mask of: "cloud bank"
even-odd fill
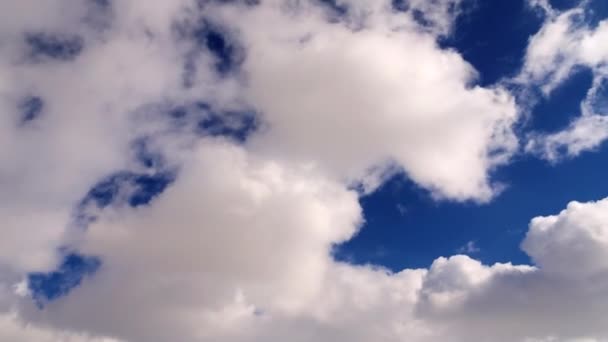
[[[0,154],[0,216],[2,220],[0,254],[0,339],[15,341],[456,341],[600,341],[608,337],[604,326],[608,236],[608,200],[572,204],[556,216],[534,218],[522,246],[535,265],[485,264],[464,255],[438,258],[428,269],[407,269],[394,273],[377,266],[355,266],[333,260],[332,247],[353,237],[364,222],[359,195],[373,191],[392,173],[401,171],[437,199],[488,202],[501,188],[492,181],[491,172],[509,161],[519,144],[512,128],[520,115],[513,96],[499,85],[486,88],[476,85],[476,71],[456,51],[442,49],[437,40],[450,33],[461,1],[160,1],[156,2],[67,0],[49,4],[27,1],[0,4],[0,59]],[[538,65],[569,59],[553,57],[555,31],[562,40],[561,22],[571,14],[550,15],[545,28],[531,40],[525,69],[529,77],[558,79],[576,64],[600,62],[601,52],[592,50],[549,72]],[[601,26],[587,36],[598,37]],[[88,269],[87,260],[100,260]]]

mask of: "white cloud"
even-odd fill
[[[608,271],[608,260],[605,256],[608,251],[606,247],[608,243],[608,198],[597,202],[587,203],[571,202],[566,209],[556,216],[538,217],[531,222],[530,229],[522,247],[545,272],[565,272],[570,275],[579,275],[601,274]]]
[[[535,268],[521,266],[495,265],[490,268],[464,257],[438,260],[431,268],[422,292],[421,310],[435,319],[434,323],[443,322],[448,326],[447,331],[457,336],[464,334],[471,340],[483,340],[510,341],[531,338],[564,341],[586,338],[605,341],[608,333],[601,319],[606,303],[602,294],[608,290],[605,251],[607,246],[608,220],[605,215],[608,198],[597,202],[582,203],[572,202],[559,215],[534,218],[530,224],[530,229],[522,245],[535,263]],[[466,330],[473,326],[484,327],[479,330]]]
[[[547,12],[547,18],[542,28],[530,40],[520,81],[540,85],[545,95],[550,97],[553,90],[581,68],[588,68],[593,72],[594,81],[581,105],[581,116],[572,121],[568,127],[561,131],[553,133],[545,133],[532,136],[526,147],[527,151],[537,153],[549,160],[556,161],[561,158],[577,156],[584,151],[595,149],[608,138],[608,127],[606,120],[607,108],[605,104],[607,100],[606,85],[608,74],[605,65],[608,60],[608,49],[604,43],[608,38],[608,20],[600,21],[595,28],[586,23],[588,12],[586,1],[579,6],[559,14],[546,3],[540,2]]]
[[[0,197],[5,239],[0,243],[0,264],[9,265],[17,271],[50,269],[55,263],[55,249],[64,243],[73,207],[94,182],[116,170],[132,168],[130,144],[137,137],[166,129],[166,123],[154,119],[155,104],[181,103],[203,98],[220,107],[234,107],[246,100],[261,112],[269,127],[249,148],[282,159],[295,159],[316,164],[341,181],[362,183],[370,191],[386,177],[388,163],[398,163],[414,180],[443,198],[487,200],[495,193],[488,174],[496,166],[505,162],[517,145],[509,127],[516,117],[512,99],[505,91],[466,87],[474,78],[474,70],[454,52],[439,50],[433,36],[450,25],[452,1],[412,5],[432,18],[429,32],[423,31],[410,15],[391,12],[388,1],[379,5],[359,4],[363,18],[351,18],[351,24],[367,25],[360,33],[351,26],[327,22],[321,6],[305,3],[291,15],[279,9],[281,2],[266,2],[261,6],[231,11],[240,18],[220,23],[243,33],[238,36],[248,51],[242,75],[221,79],[212,71],[213,58],[205,53],[189,54],[191,43],[175,38],[175,23],[202,20],[190,1],[158,1],[153,6],[131,1],[111,2],[108,9],[101,2],[66,0],[49,7],[30,1],[3,5],[1,13],[10,13],[3,22],[0,64],[0,106],[5,114],[0,119],[0,175],[5,186]],[[69,62],[43,57],[31,61],[25,35],[39,33],[79,39],[82,45]],[[42,99],[41,117],[22,126],[19,122],[19,104],[29,95]],[[182,86],[185,58],[194,58],[193,87],[187,89]],[[292,28],[275,38],[273,21]],[[310,34],[310,41],[300,44],[286,41]],[[250,87],[239,89],[243,76]],[[201,16],[214,15],[211,8]]]
[[[536,267],[499,264],[488,266],[463,255],[437,259],[428,270],[404,270],[396,274],[369,266],[353,266],[332,261],[330,255],[331,242],[347,238],[355,229],[360,215],[355,195],[317,176],[307,168],[287,167],[247,156],[242,149],[217,142],[205,141],[174,186],[149,207],[124,210],[110,210],[100,222],[92,226],[82,250],[101,256],[105,262],[101,271],[68,296],[50,303],[42,312],[24,301],[19,312],[27,319],[65,329],[120,337],[128,341],[163,341],[169,338],[178,341],[277,341],[281,340],[424,341],[576,341],[580,338],[593,338],[598,341],[608,338],[604,322],[608,282],[605,252],[608,248],[607,200],[585,203],[572,202],[560,215],[534,218],[522,246],[535,263]],[[225,216],[226,210],[238,214]]]
[[[183,340],[188,342],[227,324],[230,328],[241,319],[252,319],[255,310],[296,313],[309,306],[319,293],[322,279],[331,262],[330,251],[331,245],[349,238],[355,231],[361,218],[356,194],[333,182],[329,182],[307,167],[289,167],[247,156],[244,150],[226,143],[203,141],[183,167],[176,184],[148,207],[132,210],[109,212],[105,218],[90,226],[80,250],[84,253],[101,257],[104,264],[91,282],[76,290],[67,298],[48,305],[47,310],[56,312],[51,318],[80,329],[129,337],[135,340],[157,341],[176,340],[175,332],[183,330]],[[120,292],[113,291],[113,284],[120,285]],[[167,311],[176,314],[167,317]],[[32,307],[34,316],[38,310]]]
[[[460,200],[473,199],[483,201],[490,199],[497,191],[487,175],[497,166],[505,162],[517,148],[517,141],[510,128],[518,116],[512,96],[502,89],[487,89],[472,85],[476,76],[474,69],[454,51],[441,50],[436,43],[436,36],[422,31],[410,15],[391,11],[388,2],[382,2],[383,6],[369,7],[367,16],[351,16],[344,19],[349,25],[327,22],[322,15],[315,15],[320,9],[303,1],[287,14],[281,1],[269,1],[255,8],[219,7],[216,16],[240,29],[240,38],[248,49],[243,69],[247,79],[246,98],[261,114],[268,126],[267,130],[253,138],[252,149],[280,159],[296,159],[315,162],[339,179],[349,182],[357,182],[370,176],[381,177],[388,166],[395,164],[417,183],[430,190],[437,196]]]
[[[0,7],[14,16],[1,23],[4,42],[0,47],[0,106],[6,115],[0,116],[1,233],[0,259],[0,339],[16,341],[96,341],[94,336],[115,336],[126,341],[388,341],[518,341],[608,337],[604,322],[608,285],[605,270],[606,201],[572,205],[558,216],[534,219],[523,246],[537,266],[487,265],[463,255],[437,259],[429,268],[392,273],[379,267],[349,265],[332,260],[332,247],[354,235],[363,221],[357,193],[347,186],[353,181],[378,186],[391,163],[403,168],[415,182],[444,198],[488,200],[496,193],[488,174],[506,161],[518,146],[510,127],[517,118],[515,103],[506,90],[474,87],[475,71],[454,51],[441,50],[435,40],[452,25],[454,1],[412,2],[431,22],[422,26],[407,13],[392,12],[388,2],[359,2],[347,18],[329,18],[327,9],[311,2],[267,1],[256,7],[209,4],[201,14],[193,10],[194,3],[165,0],[152,3],[132,1],[112,2],[108,18],[95,18],[96,25],[107,20],[106,26],[86,26],[92,2],[66,1],[59,7],[39,7],[32,1]],[[70,223],[73,208],[95,181],[119,169],[143,170],[133,163],[130,142],[144,135],[150,136],[179,171],[174,184],[147,206],[134,208],[117,205],[104,208],[86,231],[73,230]],[[233,109],[245,103],[257,109],[265,124],[244,146],[218,138],[196,139],[158,116],[165,107],[202,99]],[[100,270],[66,295],[38,308],[24,290],[26,272],[52,268],[58,247],[66,245],[103,260]],[[213,56],[191,53],[192,43],[175,37],[175,19],[186,25],[207,18],[225,26],[243,44],[245,59],[240,71],[222,78],[213,71]],[[32,29],[81,36],[85,47],[70,63],[45,57],[30,64],[22,35]],[[38,95],[45,101],[41,117],[20,126],[16,103],[26,95]],[[186,56],[195,60],[193,88],[184,87],[182,77]]]
[[[239,89],[240,77],[219,79],[210,68],[214,60],[203,52],[195,56],[194,87],[182,88],[183,66],[191,44],[175,38],[175,22],[201,20],[189,1],[161,1],[152,6],[131,2],[112,2],[107,9],[100,2],[67,0],[48,7],[27,0],[16,5],[4,4],[1,13],[10,13],[3,22],[0,61],[0,106],[5,114],[0,119],[0,173],[4,187],[0,199],[4,238],[0,244],[0,263],[18,272],[49,269],[57,263],[55,250],[71,238],[69,226],[73,208],[94,182],[116,170],[132,168],[130,144],[135,138],[167,129],[164,121],[154,119],[155,104],[173,104],[203,98],[220,107],[235,107],[239,93],[260,111],[269,128],[247,148],[262,151],[275,158],[312,162],[342,181],[362,183],[370,192],[393,170],[385,165],[396,162],[417,182],[444,198],[487,200],[495,193],[487,173],[507,159],[517,145],[509,127],[515,118],[515,108],[509,95],[503,91],[467,87],[475,73],[456,53],[437,48],[434,35],[450,26],[452,1],[411,4],[433,19],[427,33],[409,15],[391,12],[388,2],[371,6],[362,2],[354,13],[366,13],[349,19],[352,25],[333,24],[327,21],[320,6],[305,4],[290,17],[276,2],[246,10],[241,8],[226,15],[241,16],[224,24],[244,31],[239,37],[249,51],[242,73],[251,87]],[[25,36],[38,33],[78,38],[82,45],[69,62],[46,56],[32,60]],[[20,125],[19,105],[28,96],[40,97],[42,105],[40,118]],[[268,22],[285,23],[284,37],[263,36],[275,29]],[[283,41],[310,34],[312,38],[301,45]],[[355,24],[365,24],[363,31],[352,31]],[[276,61],[271,64],[264,56],[269,52]],[[299,93],[308,86],[307,95]]]
[[[50,9],[34,1],[25,1],[18,4],[2,3],[0,11],[3,15],[2,42],[0,46],[0,104],[3,114],[0,118],[0,181],[4,190],[0,193],[0,216],[3,222],[2,232],[4,237],[0,242],[0,265],[9,265],[19,271],[49,269],[55,262],[56,249],[63,243],[73,208],[95,182],[116,170],[132,168],[130,144],[135,138],[159,130],[163,123],[154,119],[155,104],[178,102],[201,97],[200,92],[213,96],[217,92],[200,85],[215,82],[214,87],[228,97],[230,92],[209,72],[198,76],[207,80],[188,90],[181,88],[182,63],[185,46],[173,39],[170,18],[185,4],[174,1],[159,1],[153,6],[130,2],[117,2],[106,19],[113,24],[104,28],[87,25],[94,1],[60,1]],[[40,32],[82,37],[84,46],[81,53],[69,62],[49,57],[33,62],[28,60],[29,48],[24,39],[25,34]],[[42,111],[37,120],[20,125],[20,104],[28,95],[42,98]],[[210,64],[210,58],[203,56],[200,64]]]
[[[601,115],[593,115],[589,116],[582,116],[570,124],[567,129],[555,133],[544,135],[538,135],[529,140],[526,146],[526,151],[539,153],[546,159],[552,161],[556,161],[565,156],[574,157],[585,151],[593,150],[600,146],[608,137],[608,117]]]

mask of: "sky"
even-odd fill
[[[20,342],[208,342],[308,341],[407,342],[599,342],[608,340],[608,185],[605,181],[608,155],[608,2],[601,0],[225,0],[61,0],[50,2],[24,0],[0,3],[0,321],[0,340]]]

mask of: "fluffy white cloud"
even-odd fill
[[[606,201],[572,205],[558,216],[534,219],[523,246],[537,266],[485,265],[464,255],[437,259],[429,268],[392,273],[379,267],[342,264],[332,259],[332,247],[354,235],[364,219],[352,183],[363,183],[370,192],[394,166],[402,168],[415,182],[444,198],[488,200],[496,193],[488,173],[508,159],[518,146],[510,127],[517,118],[515,103],[506,90],[475,87],[475,71],[455,51],[441,50],[435,39],[449,33],[459,1],[409,2],[427,21],[418,23],[410,12],[393,12],[389,2],[338,2],[351,8],[340,16],[319,2],[269,0],[253,7],[237,2],[154,1],[65,1],[52,6],[31,1],[0,5],[0,12],[13,14],[0,24],[0,109],[8,115],[0,116],[0,215],[2,219],[0,253],[0,338],[13,341],[104,341],[106,335],[129,341],[216,341],[220,342],[291,341],[548,341],[608,337],[604,322],[608,284],[604,254],[607,247]],[[97,219],[83,231],[70,226],[74,208],[94,182],[118,170],[151,172],[133,161],[132,141],[148,136],[171,166],[179,169],[175,183],[148,205],[135,208],[116,203],[99,210]],[[242,145],[222,138],[196,137],[186,130],[195,124],[187,105],[182,123],[171,121],[160,112],[201,99],[220,109],[254,107],[263,127]],[[23,279],[28,272],[52,268],[61,245],[101,259],[101,268],[68,294],[37,307],[30,297]],[[229,46],[242,47],[243,63],[234,72],[219,76],[213,68],[217,58],[195,48],[191,40],[179,35],[206,21],[230,34]],[[56,56],[35,55],[27,40],[28,34],[49,34]],[[35,119],[24,121],[24,98],[40,97]],[[53,45],[59,41],[74,43],[70,48]]]
[[[55,250],[70,236],[69,223],[74,206],[93,183],[116,170],[133,168],[130,145],[135,138],[167,129],[166,121],[153,119],[159,103],[169,106],[203,98],[218,107],[237,107],[236,95],[259,110],[267,128],[247,148],[281,159],[294,159],[315,164],[341,181],[362,183],[369,191],[379,184],[395,163],[406,170],[412,179],[444,198],[487,200],[495,193],[487,173],[507,159],[517,145],[509,127],[516,118],[513,101],[505,91],[469,87],[475,71],[454,52],[439,50],[434,36],[448,29],[459,2],[449,1],[410,4],[430,19],[424,29],[408,14],[393,12],[388,2],[374,4],[344,2],[353,9],[343,23],[332,23],[319,3],[304,2],[292,8],[279,1],[268,1],[257,7],[230,5],[206,8],[202,15],[191,1],[158,1],[153,7],[135,2],[65,1],[49,6],[30,1],[3,5],[1,13],[10,13],[2,23],[0,65],[0,107],[5,114],[0,119],[0,173],[4,191],[0,195],[4,239],[0,243],[0,263],[18,272],[49,269],[57,262]],[[193,44],[177,36],[176,24],[225,19],[220,24],[242,34],[235,34],[248,53],[242,72],[248,86],[240,90],[241,76],[220,78],[212,70],[213,57],[201,51],[192,54]],[[272,22],[286,25],[281,34],[277,33]],[[189,72],[191,87],[184,87],[184,72]],[[24,116],[37,116],[34,120],[23,122]],[[195,66],[184,71],[187,62]]]
[[[37,1],[24,1],[17,4],[2,3],[0,10],[3,14],[0,51],[0,124],[0,180],[3,190],[0,194],[0,211],[3,238],[0,242],[0,265],[7,265],[19,271],[49,269],[55,262],[56,248],[62,245],[73,208],[95,181],[117,170],[133,168],[131,144],[135,138],[157,131],[162,124],[154,118],[155,105],[201,98],[200,92],[213,97],[217,91],[208,90],[210,83],[226,97],[231,92],[209,71],[197,77],[209,79],[187,90],[182,87],[183,62],[186,46],[174,39],[171,19],[185,4],[174,1],[161,1],[149,6],[133,2],[115,2],[110,9],[96,8],[103,2],[85,1],[61,1],[53,6],[41,6]],[[22,122],[26,111],[37,111],[35,120]],[[202,56],[200,63],[206,66],[212,62],[209,56]],[[38,109],[28,107],[35,106],[26,101],[36,98]]]
[[[256,8],[219,6],[216,17],[237,27],[248,54],[243,67],[247,79],[246,98],[261,114],[267,125],[267,130],[253,137],[252,149],[280,159],[298,159],[317,163],[337,178],[351,182],[365,182],[371,191],[393,165],[402,168],[409,177],[438,196],[462,200],[470,198],[483,201],[491,198],[496,191],[487,174],[498,165],[505,162],[518,146],[510,127],[518,117],[512,97],[503,89],[488,89],[474,86],[475,70],[454,51],[441,50],[436,43],[436,36],[420,29],[410,13],[395,12],[388,1],[373,6],[366,2],[359,3],[358,11],[339,19],[339,23],[327,22],[320,7],[303,1],[286,12],[283,1],[268,1]]]
[[[442,322],[448,326],[447,331],[458,336],[462,334],[472,340],[514,341],[530,338],[565,341],[587,338],[591,340],[606,340],[608,332],[601,318],[606,304],[604,295],[608,289],[608,275],[605,255],[608,244],[608,220],[606,213],[607,199],[596,202],[583,203],[573,202],[558,215],[534,218],[530,224],[530,229],[522,246],[535,263],[535,267],[500,265],[486,267],[473,260],[463,257],[453,257],[447,260],[439,259],[431,268],[422,289],[421,310],[438,322]],[[484,327],[476,331],[467,330],[472,326]]]
[[[345,239],[355,231],[360,215],[355,194],[325,180],[307,167],[283,166],[248,156],[242,149],[215,141],[204,141],[197,150],[196,156],[184,166],[184,174],[170,190],[147,207],[136,209],[110,208],[100,221],[92,225],[82,248],[103,258],[104,267],[68,296],[49,303],[44,310],[39,310],[26,300],[20,304],[20,315],[29,321],[52,325],[61,330],[81,331],[119,337],[129,341],[199,340],[208,341],[350,340],[355,341],[543,341],[602,341],[608,337],[604,322],[608,276],[605,252],[608,248],[608,199],[587,203],[572,202],[560,215],[534,218],[522,247],[534,260],[535,266],[487,265],[463,255],[437,259],[429,269],[408,270],[393,274],[380,268],[335,263],[330,256],[331,243]]]
[[[236,35],[248,53],[242,72],[248,86],[240,90],[241,76],[220,78],[212,71],[213,57],[203,51],[192,52],[192,43],[176,35],[176,24],[221,19],[220,10],[209,5],[201,15],[193,1],[158,1],[153,7],[135,2],[63,1],[51,7],[27,0],[17,5],[3,4],[2,13],[10,13],[3,22],[0,61],[0,107],[5,114],[0,119],[0,173],[4,187],[0,199],[5,238],[0,244],[0,263],[19,271],[48,269],[56,263],[54,250],[64,242],[73,207],[92,184],[115,170],[132,168],[130,145],[135,138],[162,130],[166,123],[152,118],[157,105],[204,99],[219,107],[237,107],[236,94],[260,111],[267,128],[248,148],[282,159],[295,159],[316,164],[341,181],[363,183],[369,191],[379,184],[393,162],[405,169],[411,178],[443,198],[487,200],[495,193],[487,173],[507,159],[517,145],[509,127],[516,118],[513,101],[505,91],[469,87],[475,71],[454,52],[439,50],[434,37],[449,28],[458,1],[440,1],[428,6],[418,2],[410,4],[431,19],[423,31],[410,15],[391,11],[389,2],[357,5],[347,23],[331,23],[321,5],[305,2],[289,10],[279,1],[268,1],[257,7],[230,5],[222,25],[241,33]],[[22,119],[25,111],[38,111],[36,119],[24,123]],[[278,34],[271,23],[285,24],[286,30]],[[192,78],[191,87],[183,87],[185,71]],[[39,53],[40,44],[55,52]],[[196,67],[184,71],[187,61]],[[27,104],[27,99],[40,101],[37,105]],[[300,44],[291,40],[305,38]]]
[[[301,167],[290,168],[249,157],[239,148],[205,140],[190,157],[174,186],[148,207],[111,211],[106,217],[91,225],[80,248],[82,253],[101,256],[103,267],[91,282],[74,291],[68,298],[49,304],[47,310],[57,312],[53,317],[77,328],[100,333],[106,332],[139,340],[154,341],[178,340],[175,331],[184,331],[182,340],[189,341],[209,333],[222,321],[250,317],[257,310],[274,310],[297,312],[310,305],[319,292],[321,281],[331,261],[330,253],[331,245],[349,238],[355,231],[361,218],[356,194],[335,183],[328,182],[311,170]]]
[[[575,274],[585,275],[606,273],[608,269],[608,260],[605,256],[608,251],[605,247],[608,243],[608,198],[594,203],[587,203],[571,202],[566,209],[556,216],[538,217],[531,222],[530,230],[523,245],[524,249],[545,272]]]
[[[603,115],[581,116],[573,122],[564,130],[550,134],[533,136],[528,142],[525,149],[530,152],[539,153],[546,159],[553,162],[557,161],[565,156],[570,157],[574,157],[585,151],[596,149],[608,138],[608,117]]]
[[[581,105],[581,115],[562,131],[532,136],[526,147],[528,151],[538,153],[548,160],[555,161],[565,156],[572,157],[584,151],[596,148],[608,137],[608,125],[606,121],[608,95],[605,90],[608,79],[608,71],[605,66],[608,59],[608,48],[604,42],[608,39],[608,20],[603,20],[593,27],[586,23],[589,9],[585,8],[588,3],[584,2],[579,7],[560,13],[551,8],[546,2],[540,2],[540,6],[545,9],[547,18],[541,30],[530,40],[520,81],[527,83],[539,84],[546,96],[551,96],[551,91],[564,82],[580,68],[589,68],[594,74],[593,84]]]

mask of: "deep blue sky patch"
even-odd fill
[[[511,165],[501,168],[494,176],[495,180],[503,182],[509,187],[489,204],[457,203],[446,201],[438,202],[432,199],[429,194],[399,174],[375,192],[361,200],[366,220],[365,226],[356,237],[335,249],[335,258],[359,264],[380,264],[396,271],[411,267],[428,267],[437,256],[451,256],[469,241],[474,241],[480,250],[471,256],[486,263],[507,262],[527,264],[531,261],[520,249],[519,245],[527,232],[529,221],[534,217],[559,213],[572,200],[584,202],[604,198],[608,192],[608,185],[605,181],[605,172],[608,168],[608,145],[599,151],[584,153],[577,158],[553,165],[532,156],[518,157]]]
[[[80,255],[81,254],[72,253],[65,256],[61,264],[57,270],[47,273],[32,273],[28,275],[28,287],[32,297],[41,309],[46,302],[54,300],[66,295],[74,288],[80,285],[84,277],[93,275],[100,267],[102,263],[100,259],[96,257]]]
[[[218,73],[222,75],[235,70],[243,62],[243,53],[234,38],[230,37],[229,34],[220,28],[208,22],[202,22],[200,26],[194,31],[194,36],[199,45],[210,53],[215,59],[215,68]]]
[[[453,33],[442,40],[441,45],[446,48],[453,48],[462,54],[463,58],[473,65],[479,73],[479,85],[486,85],[493,84],[505,77],[514,76],[519,70],[522,64],[529,37],[540,29],[544,19],[526,4],[527,0],[491,1],[479,1],[465,0],[462,13],[456,20]]]
[[[162,193],[174,180],[176,175],[172,172],[160,172],[152,174],[140,174],[127,171],[123,171],[111,175],[94,185],[82,201],[82,206],[92,203],[96,204],[99,208],[103,208],[117,202],[121,203],[126,202],[132,207],[136,207],[149,204],[152,199]]]
[[[542,132],[553,132],[565,129],[576,118],[581,114],[580,104],[585,98],[589,89],[592,85],[593,79],[593,74],[590,69],[579,67],[567,80],[561,84],[548,95],[539,97],[539,101],[532,110],[533,114],[531,117],[530,129]]]
[[[394,10],[398,11],[402,11],[404,12],[409,10],[409,4],[407,0],[392,0],[391,3]]]

